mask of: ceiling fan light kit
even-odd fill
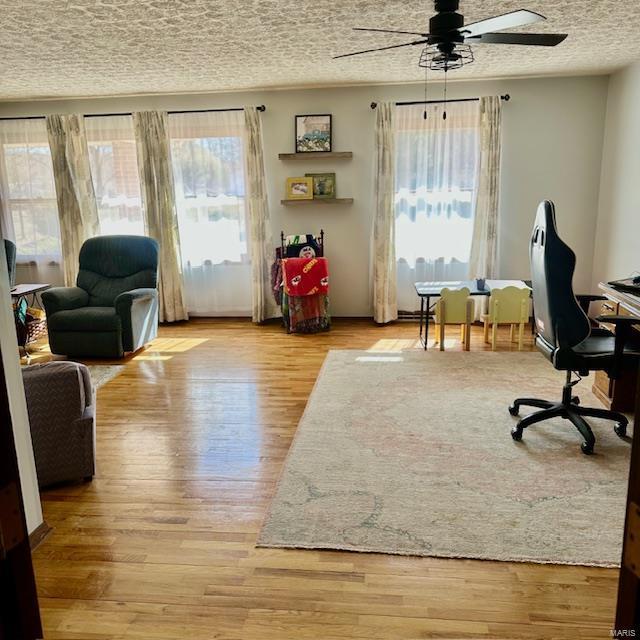
[[[461,67],[474,61],[474,56],[473,51],[470,45],[460,44],[450,53],[444,53],[438,45],[427,45],[422,52],[418,64],[419,67],[435,71],[442,71],[447,72]]]

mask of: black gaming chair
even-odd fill
[[[583,417],[596,417],[616,422],[614,430],[621,438],[626,435],[628,420],[623,414],[605,409],[580,406],[578,397],[572,395],[572,388],[591,371],[605,370],[611,378],[616,378],[625,366],[638,366],[639,353],[628,346],[632,325],[640,323],[640,319],[624,316],[600,316],[596,320],[615,324],[616,335],[604,329],[593,329],[584,309],[588,302],[603,298],[599,296],[575,296],[572,289],[572,279],[576,262],[575,254],[558,236],[555,219],[555,208],[553,202],[545,201],[539,205],[531,240],[530,253],[535,322],[537,331],[536,346],[552,363],[555,368],[567,372],[561,403],[555,403],[545,400],[529,398],[517,398],[509,408],[511,415],[518,415],[520,406],[529,406],[542,409],[521,419],[511,432],[514,440],[521,441],[524,429],[536,423],[552,418],[561,417],[570,420],[583,437],[582,450],[586,455],[593,452],[595,440],[592,430]],[[572,371],[578,374],[578,380],[572,380]]]

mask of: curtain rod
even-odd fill
[[[412,101],[400,102],[395,103],[396,106],[409,106],[414,105],[437,104],[444,103],[467,102],[479,101],[481,99],[478,97],[474,98],[466,98],[443,100]],[[511,98],[510,94],[500,95],[501,100],[508,102]],[[377,102],[371,102],[370,106],[372,110],[377,108],[378,104]]]
[[[231,112],[244,111],[244,108],[239,107],[237,108],[203,109],[197,110],[173,110],[166,113],[171,114],[202,113],[217,112]],[[83,117],[89,118],[100,117],[128,116],[132,115],[132,112],[120,112],[118,113],[105,113],[83,114]],[[17,120],[34,120],[45,119],[47,116],[23,116],[21,117],[0,117],[0,121]],[[259,105],[255,108],[261,112],[266,111],[266,105]]]

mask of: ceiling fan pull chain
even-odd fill
[[[443,120],[447,120],[447,73],[445,68],[444,85],[444,103]]]
[[[425,66],[424,90],[424,105],[423,120],[427,120],[428,115],[427,112],[427,97],[428,87],[427,83],[428,75],[428,67]]]

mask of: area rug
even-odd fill
[[[125,366],[123,365],[88,365],[88,367],[94,387],[98,389],[119,375],[124,370]]]
[[[564,378],[538,353],[449,353],[413,351],[393,353],[333,351],[328,354],[302,418],[257,542],[258,546],[346,550],[392,554],[602,566],[619,566],[631,443],[615,436],[610,422],[591,420],[596,439],[595,455],[586,456],[580,452],[580,435],[568,421],[555,420],[526,429],[522,442],[514,443],[509,432],[515,421],[506,409],[515,396],[528,396],[559,399]],[[601,405],[590,392],[591,380],[585,379],[576,390],[584,404]]]

